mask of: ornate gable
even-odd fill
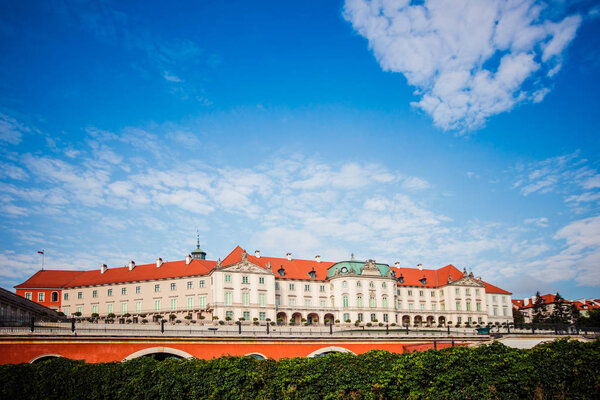
[[[270,269],[266,269],[254,264],[247,260],[244,256],[241,261],[233,264],[226,267],[222,268],[223,271],[234,272],[245,272],[259,274],[271,275],[274,273]]]
[[[380,273],[379,269],[375,264],[375,260],[370,259],[366,261],[366,262],[361,269],[361,274],[364,275],[380,275]]]
[[[459,286],[465,286],[476,287],[485,288],[485,286],[482,282],[475,278],[471,275],[466,275],[466,273],[463,277],[455,281],[449,282],[448,285]]]

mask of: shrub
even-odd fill
[[[182,321],[178,319],[178,320],[175,321],[175,323],[179,324],[179,323],[183,322]]]
[[[381,322],[379,322],[378,325],[380,327],[384,326],[385,325]]]
[[[346,319],[345,322],[347,323],[351,323],[351,319]]]
[[[228,316],[226,316],[225,320],[227,321],[231,321],[232,318]]]
[[[107,316],[107,318],[111,319],[115,318],[115,314],[113,313],[109,313]]]
[[[205,318],[205,316],[201,315],[198,317],[200,320],[204,320]]]
[[[93,318],[98,318],[99,316],[99,314],[97,313],[92,313],[91,316]]]
[[[146,318],[147,316],[147,314],[146,313],[142,313],[138,315],[142,318]]]
[[[337,318],[335,321],[336,324],[339,324],[340,322],[339,318],[338,320]]]
[[[174,314],[170,314],[169,316],[169,320],[175,320],[177,316]]]
[[[214,321],[219,320],[218,316],[213,316],[212,319]]]
[[[183,317],[185,318],[183,319],[190,320],[192,319],[192,315],[187,315]]]
[[[147,319],[143,319],[141,320],[142,324],[145,324],[149,321]]]
[[[223,321],[219,321],[219,323],[218,321],[219,325],[223,325],[226,323]]]
[[[190,323],[194,324],[198,321],[195,320],[190,320]]]
[[[371,327],[372,325],[371,321],[370,323],[369,321],[366,325],[367,327]]]

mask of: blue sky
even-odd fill
[[[569,298],[600,296],[600,153],[598,111],[600,107],[600,9],[591,1],[377,1],[349,0],[345,2],[188,2],[170,8],[160,2],[146,2],[143,8],[129,2],[1,2],[0,11],[0,285],[11,288],[41,267],[37,251],[45,248],[47,268],[95,268],[104,263],[117,268],[132,259],[139,263],[181,259],[194,247],[196,230],[210,259],[222,258],[237,245],[271,255],[342,260],[354,253],[357,258],[433,268],[451,263],[521,296],[557,291]]]

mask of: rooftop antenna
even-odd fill
[[[45,253],[45,251],[43,248],[41,251],[37,251],[38,254],[41,254],[42,258],[42,261],[41,270],[44,271]]]
[[[354,254],[355,253],[351,253],[351,260],[354,260],[355,259]]]

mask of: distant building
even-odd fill
[[[58,318],[57,312],[44,306],[20,296],[7,290],[0,288],[0,326],[7,325],[24,324],[30,322],[32,316],[36,319],[54,319]]]
[[[521,313],[524,317],[524,322],[529,323],[533,322],[534,315],[537,313],[543,314],[544,317],[549,318],[553,313],[556,307],[560,304],[568,307],[575,306],[582,317],[587,317],[590,309],[600,309],[600,299],[590,299],[570,300],[557,297],[557,294],[545,294],[538,297],[534,295],[530,298],[512,300],[513,308]]]
[[[182,261],[164,262],[159,257],[154,264],[138,265],[132,260],[127,267],[112,268],[102,265],[99,269],[86,271],[42,271],[17,287],[18,294],[40,300],[39,293],[60,298],[50,304],[68,315],[76,314],[87,317],[98,314],[102,319],[113,313],[117,316],[130,315],[135,318],[166,318],[173,313],[177,318],[233,320],[254,321],[276,321],[282,324],[318,324],[338,320],[342,323],[393,323],[414,326],[456,324],[467,325],[512,322],[511,293],[488,283],[451,265],[437,269],[409,268],[378,263],[373,260],[359,261],[353,259],[339,262],[322,261],[319,255],[313,260],[294,259],[290,252],[283,258],[262,256],[258,250],[252,256],[238,246],[221,261],[206,260],[206,253],[198,247]]]

